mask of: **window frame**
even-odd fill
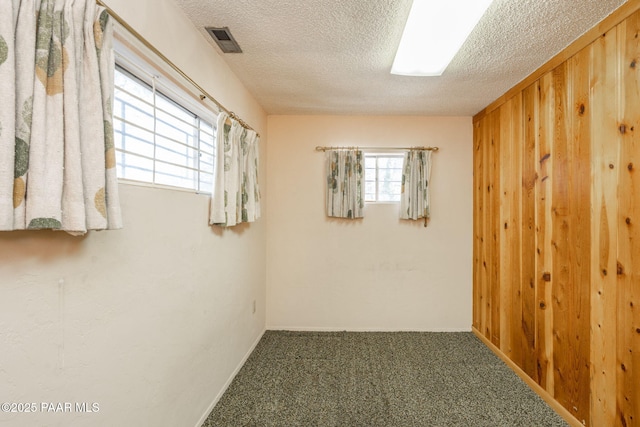
[[[364,196],[366,204],[400,204],[401,191],[397,194],[398,200],[380,200],[380,188],[381,184],[380,175],[380,170],[391,169],[393,168],[380,168],[378,163],[380,158],[391,158],[404,160],[404,153],[385,152],[375,151],[371,151],[369,152],[364,152],[364,167],[365,171],[364,178],[365,187]],[[367,197],[366,186],[368,182],[374,182],[371,180],[367,180],[367,167],[366,163],[368,158],[376,158],[375,177],[375,200],[368,200]],[[400,181],[389,181],[393,183],[398,182],[402,185],[402,178]],[[403,169],[404,163],[400,168],[401,174]]]
[[[201,99],[195,92],[187,88],[188,82],[181,83],[180,76],[171,75],[159,61],[153,61],[138,50],[131,47],[126,33],[116,31],[116,39],[114,44],[115,58],[114,80],[116,71],[122,73],[129,79],[151,91],[154,99],[152,104],[140,98],[141,102],[151,106],[153,130],[142,126],[136,128],[149,133],[154,156],[133,152],[128,154],[152,163],[151,168],[143,168],[151,174],[151,180],[128,178],[121,173],[122,167],[121,156],[126,156],[128,152],[118,147],[118,128],[121,124],[137,126],[118,116],[116,94],[120,89],[114,84],[113,130],[119,183],[132,185],[183,191],[193,193],[210,195],[214,187],[216,160],[216,132],[218,109],[205,99]],[[163,116],[168,115],[172,120],[184,122],[185,128],[180,127],[179,131],[183,132],[187,141],[181,142],[170,136],[163,136],[156,133],[157,122],[161,121],[158,113]],[[176,176],[175,181],[190,179],[192,186],[181,185],[177,182],[159,182],[157,177],[167,173],[158,170],[157,164],[193,174],[193,178]],[[167,146],[171,149],[184,150],[185,162],[172,162],[166,159],[158,158],[158,148],[164,151]],[[158,104],[158,99],[194,118],[194,124],[188,123]],[[207,156],[211,161],[206,161],[207,167],[203,168],[203,156]],[[158,135],[166,143],[161,146],[156,139]],[[209,150],[203,147],[204,143],[208,145]],[[201,137],[206,134],[206,141]],[[149,114],[147,109],[143,114]],[[207,129],[203,129],[205,122]],[[190,128],[193,132],[186,132]]]

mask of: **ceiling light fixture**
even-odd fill
[[[463,44],[493,0],[414,0],[411,9],[391,71],[392,74],[412,76],[440,76],[444,71]]]

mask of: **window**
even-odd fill
[[[190,189],[199,192],[211,193],[213,180],[215,133],[213,113],[203,108],[202,111],[193,112],[194,108],[186,108],[184,104],[189,104],[188,95],[183,98],[177,91],[173,91],[168,87],[159,87],[158,78],[149,76],[146,80],[118,65],[115,72],[114,131],[118,177],[122,179]],[[147,75],[141,71],[140,76]]]
[[[403,162],[403,155],[377,154],[371,154],[365,153],[365,202],[399,202],[401,195],[402,174]]]

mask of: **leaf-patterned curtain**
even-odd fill
[[[233,226],[245,222],[255,222],[260,216],[260,193],[258,180],[259,152],[258,142],[259,138],[255,131],[246,129],[237,121],[229,117],[228,113],[222,112],[218,116],[217,122],[216,153],[216,161],[213,192],[211,200],[210,218],[209,223],[226,227]]]
[[[430,198],[429,191],[431,167],[431,150],[411,150],[406,152],[404,158],[402,182],[401,197],[401,218],[415,220],[423,218],[428,219],[430,215]]]
[[[362,151],[353,149],[326,150],[326,176],[327,180],[326,201],[326,212],[329,217],[347,218],[351,219],[364,217],[364,188],[363,181],[364,177],[363,156]]]
[[[114,61],[112,45],[113,33],[111,20],[104,8],[97,7],[94,0],[4,0],[0,17],[0,163],[0,230],[35,229],[63,230],[73,234],[82,234],[91,229],[115,229],[122,227],[119,203],[112,124],[113,77]]]

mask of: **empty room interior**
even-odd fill
[[[640,83],[640,0],[379,0],[234,0],[1,0],[0,39],[0,426],[29,426],[640,426],[640,171]],[[414,42],[406,64],[400,60],[413,21],[424,31]],[[426,64],[451,45],[441,64]],[[424,21],[413,13],[432,5]]]

